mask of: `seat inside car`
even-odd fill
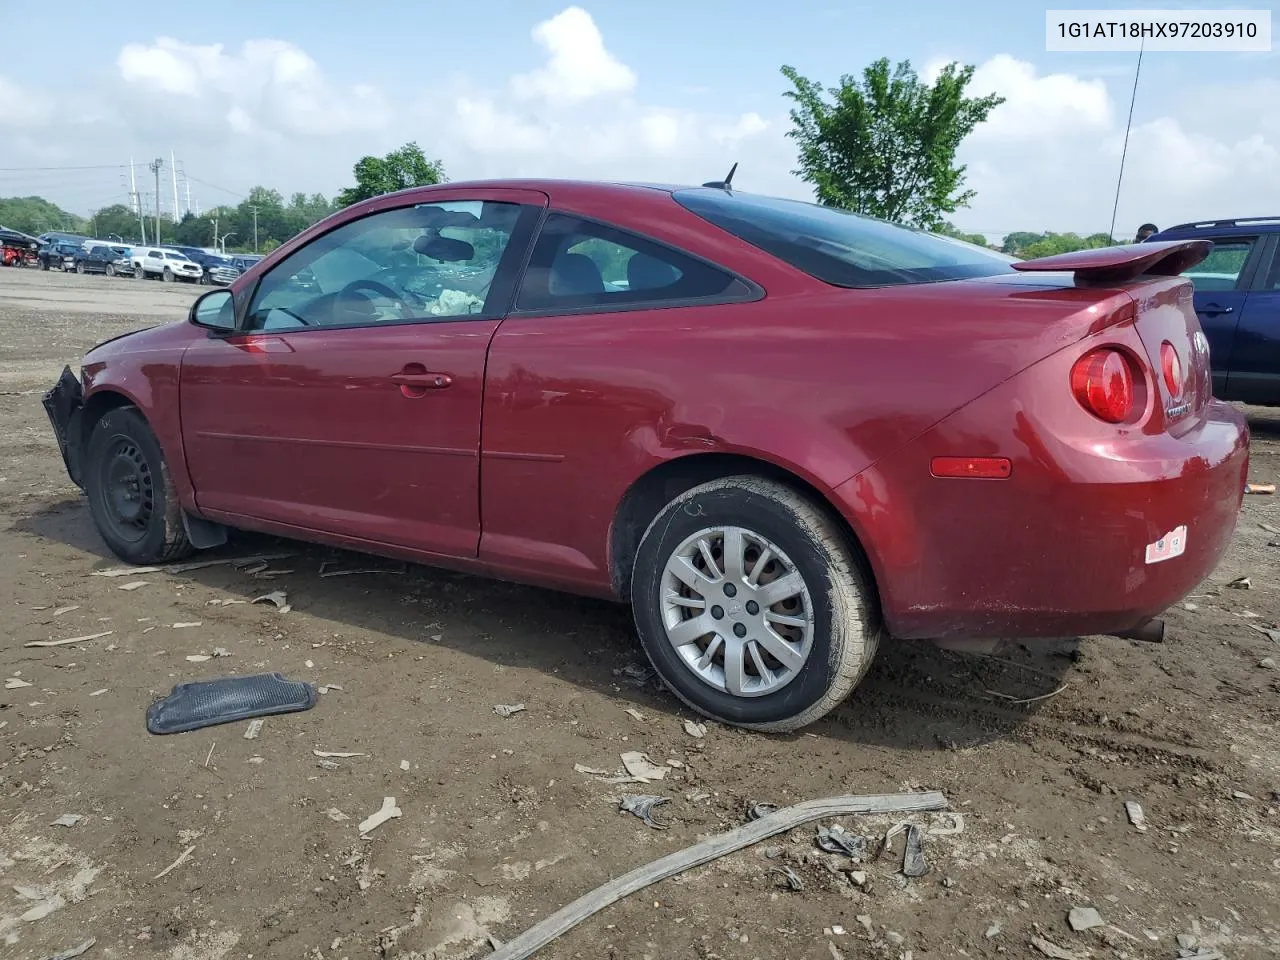
[[[591,258],[583,254],[561,252],[554,260],[550,271],[548,288],[551,294],[557,296],[578,296],[603,294],[605,289],[601,271]]]
[[[676,267],[648,255],[637,252],[630,257],[627,263],[627,272],[628,286],[630,290],[658,290],[675,284],[680,278],[680,272]]]

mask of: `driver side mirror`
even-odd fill
[[[229,333],[235,331],[236,323],[233,296],[229,290],[223,289],[209,292],[200,297],[193,303],[188,318],[190,323],[209,330],[222,333]]]

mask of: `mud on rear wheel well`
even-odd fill
[[[847,521],[818,489],[797,475],[766,461],[735,454],[705,453],[676,458],[659,465],[637,480],[622,498],[610,530],[610,572],[614,592],[624,602],[629,600],[634,559],[642,537],[655,517],[671,500],[693,487],[723,477],[739,475],[760,476],[789,486],[808,497],[841,531],[868,581],[875,597],[879,596],[872,568],[862,544]]]

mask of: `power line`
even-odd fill
[[[93,170],[120,169],[127,165],[121,164],[111,165],[60,166],[9,167],[0,167],[0,172],[19,172],[52,171]]]
[[[247,199],[247,195],[237,191],[227,189],[200,179],[189,174],[184,174],[188,180],[233,196]]]

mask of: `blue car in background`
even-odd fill
[[[1214,393],[1219,399],[1240,401],[1257,405],[1280,406],[1280,216],[1183,223],[1151,235],[1145,242],[1170,240],[1207,239],[1215,244],[1208,258],[1184,273],[1194,284],[1194,306],[1209,344]]]

